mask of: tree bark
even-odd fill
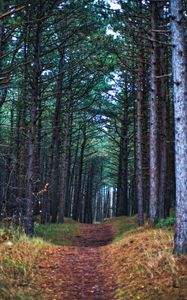
[[[166,216],[166,212],[165,207],[166,207],[167,189],[167,177],[170,181],[169,174],[166,173],[168,168],[167,163],[171,164],[171,161],[169,161],[169,152],[168,154],[169,149],[168,144],[169,146],[169,130],[170,118],[169,120],[170,113],[170,109],[168,91],[168,78],[163,75],[168,73],[167,58],[167,54],[168,56],[166,45],[163,43],[166,41],[166,37],[162,34],[159,34],[159,39],[163,44],[159,44],[159,65],[158,70],[160,78],[158,81],[158,85],[159,89],[158,93],[159,101],[158,113],[159,133],[159,192],[159,218],[163,218]],[[159,11],[159,27],[161,31],[166,22],[164,18],[163,4]]]
[[[76,188],[75,192],[75,196],[73,206],[73,219],[79,221],[81,213],[82,207],[81,202],[82,204],[82,181],[84,158],[84,154],[87,140],[86,131],[86,122],[83,126],[83,139],[80,151],[80,155],[78,163],[78,176]]]
[[[178,255],[182,255],[187,254],[187,71],[185,53],[185,43],[183,17],[184,19],[183,13],[182,0],[171,0],[171,21],[172,41],[173,45],[172,58],[173,75],[174,87],[174,108],[175,130],[175,157],[176,179],[176,229],[174,247],[174,253]]]
[[[143,143],[142,138],[142,134],[143,136],[142,127],[142,112],[143,92],[143,82],[142,84],[143,76],[143,67],[141,63],[139,63],[138,68],[138,86],[137,105],[137,109],[136,113],[137,117],[136,136],[136,191],[138,206],[138,220],[139,226],[142,226],[144,222],[144,214],[143,183],[143,167],[142,146]]]
[[[139,44],[141,56],[141,61],[138,62],[138,77],[137,81],[138,81],[137,101],[136,116],[136,144],[135,142],[136,148],[136,193],[138,205],[138,221],[140,227],[144,224],[144,209],[143,188],[143,136],[142,124],[143,110],[143,78],[143,65],[142,60],[144,56],[143,55],[143,47],[142,42],[139,38]],[[140,0],[139,9],[139,15],[143,14],[142,13],[142,4]],[[140,34],[142,30],[142,24],[140,24]]]
[[[55,110],[53,118],[52,131],[51,141],[49,149],[48,160],[47,165],[46,184],[48,184],[48,188],[45,196],[42,209],[41,222],[43,224],[46,222],[50,222],[50,219],[52,207],[52,185],[54,177],[54,173],[53,171],[55,164],[56,166],[55,159],[55,154],[57,158],[57,156],[59,137],[60,125],[62,121],[62,93],[64,76],[65,56],[65,51],[66,49],[64,45],[59,51],[60,55],[59,66],[58,71],[59,73],[57,81],[57,93],[55,106]],[[54,208],[58,205],[53,205]],[[57,201],[55,198],[55,202]]]
[[[119,165],[118,170],[118,178],[117,197],[117,203],[116,212],[117,216],[128,215],[128,100],[127,79],[127,73],[125,76],[125,92],[123,104],[123,115],[121,132],[120,141]]]
[[[63,150],[62,167],[62,171],[61,188],[61,192],[59,205],[58,212],[58,222],[63,224],[64,220],[64,212],[68,194],[69,178],[69,168],[70,168],[69,164],[70,160],[69,159],[71,143],[72,120],[72,118],[73,100],[71,94],[71,92],[68,100],[68,104],[66,112],[67,116],[65,124],[64,140],[63,145]]]
[[[159,197],[158,190],[159,186],[158,175],[159,168],[158,163],[158,93],[157,82],[156,75],[157,77],[158,55],[157,34],[156,34],[158,18],[158,12],[157,5],[156,1],[151,1],[151,17],[152,37],[152,41],[151,64],[151,81],[150,104],[150,189],[149,212],[149,217],[151,222],[155,223],[158,218],[158,195]]]
[[[36,26],[36,32],[34,38],[34,62],[33,66],[31,82],[32,90],[31,94],[30,115],[29,133],[28,150],[28,162],[26,178],[26,198],[27,204],[26,213],[25,232],[27,236],[32,236],[34,232],[34,194],[33,196],[34,188],[34,173],[35,153],[35,149],[36,127],[37,111],[37,107],[39,92],[39,80],[41,73],[40,61],[41,43],[40,45],[41,39],[41,20],[40,22],[41,14],[40,16],[41,3],[39,3],[37,18],[38,20]]]
[[[85,200],[84,211],[84,223],[87,223],[92,224],[93,220],[92,206],[93,194],[93,189],[94,171],[94,167],[93,162],[90,162],[88,166],[88,172],[86,182]]]

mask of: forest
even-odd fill
[[[0,275],[0,299],[88,300],[143,299],[153,300],[186,299],[187,295],[187,4],[185,0],[0,0],[0,250],[2,275]],[[50,276],[44,283],[42,279],[51,269],[46,269],[50,261],[62,267],[58,270],[54,269],[54,284]],[[63,281],[67,287],[55,286],[55,282]],[[128,275],[132,280],[125,278],[132,266],[133,272]],[[35,274],[40,286],[33,282]],[[77,279],[66,274],[77,274]],[[147,251],[145,256],[140,257],[142,251]],[[33,251],[32,263],[29,255]],[[118,272],[123,263],[125,268]],[[78,290],[79,281],[83,282]],[[130,260],[135,260],[131,267]],[[154,279],[150,284],[148,278]],[[10,282],[5,278],[10,276]]]

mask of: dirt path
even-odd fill
[[[45,296],[45,300],[98,300],[113,300],[112,293],[114,286],[110,274],[106,274],[104,265],[101,258],[101,253],[103,250],[103,246],[108,244],[112,239],[112,233],[110,225],[103,224],[101,225],[83,225],[79,236],[77,236],[73,247],[58,247],[54,246],[47,249],[45,253],[45,259],[42,259],[39,266],[39,277],[40,285],[45,295],[48,292],[48,296]]]

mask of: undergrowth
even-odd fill
[[[187,257],[178,258],[174,256],[172,252],[173,246],[173,232],[167,230],[169,226],[173,226],[174,218],[159,222],[157,226],[162,228],[154,228],[147,224],[143,227],[137,228],[137,217],[118,217],[106,221],[112,225],[115,236],[114,243],[102,248],[102,255],[107,274],[111,274],[116,282],[116,288],[113,299],[122,300],[126,299],[129,300],[143,299],[152,300],[182,300],[187,299],[187,288],[186,284],[187,272]],[[36,289],[34,284],[37,272],[36,262],[38,262],[46,246],[59,245],[73,245],[74,236],[79,235],[80,225],[77,223],[68,221],[68,223],[62,224],[35,225],[35,238],[26,238],[22,229],[9,226],[8,228],[0,228],[0,299],[5,300],[38,300],[42,299],[40,291]]]
[[[172,217],[169,217],[165,219],[160,219],[158,223],[157,223],[155,227],[158,228],[166,227],[170,227],[175,225],[175,222],[176,220],[174,216],[170,216]]]
[[[37,224],[35,227],[35,235],[36,237],[40,237],[46,241],[50,242],[51,244],[65,246],[71,246],[73,242],[74,237],[79,233],[79,227],[78,223],[66,223],[62,224],[49,224],[43,225]]]
[[[45,244],[45,242],[40,239],[36,238],[32,239],[26,238],[25,236],[21,236],[18,241],[17,239],[7,240],[0,244],[0,299],[7,300],[38,299],[40,299],[39,291],[34,290],[29,286],[33,279],[35,275],[36,269],[36,259],[38,258],[40,251]]]
[[[73,238],[78,232],[78,226],[75,222],[70,223],[60,224],[35,225],[35,236],[32,238],[27,238],[24,233],[23,229],[20,227],[16,227],[11,224],[7,227],[3,225],[0,229],[0,300],[38,300],[43,299],[39,291],[32,287],[32,284],[35,280],[35,276],[37,272],[37,262],[45,247],[52,244],[59,245],[71,245]]]
[[[173,255],[173,232],[160,228],[154,228],[147,224],[143,227],[137,228],[134,227],[135,218],[121,217],[113,220],[113,226],[117,235],[116,243],[106,247],[103,252],[103,257],[108,267],[107,273],[112,274],[116,283],[116,291],[115,289],[114,299],[126,299],[167,300],[172,300],[187,299],[187,287],[184,283],[187,277],[187,269],[184,267],[187,262],[187,257],[183,257],[182,264],[178,258]]]
[[[123,239],[124,238],[124,234],[133,230],[137,228],[138,227],[137,222],[137,216],[132,216],[134,217],[117,217],[110,219],[107,220],[107,222],[112,224],[112,226],[114,233],[115,239],[114,237],[113,243],[115,243]]]

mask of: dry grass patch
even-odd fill
[[[25,237],[23,230],[20,228],[14,228],[10,223],[10,226],[0,228],[0,300],[38,300],[43,299],[40,286],[36,283],[37,274],[38,270],[37,270],[40,259],[44,254],[46,249],[53,244],[60,245],[71,245],[75,237],[79,232],[79,227],[77,223],[69,219],[65,219],[65,224],[50,224],[42,225],[36,224],[35,229],[35,237],[31,239]]]
[[[28,239],[23,236],[17,241],[10,241],[10,240],[0,244],[0,299],[7,300],[38,299],[40,299],[39,292],[30,288],[30,284],[35,277],[36,267],[36,261],[40,253],[41,248],[46,244],[42,240],[38,239]]]
[[[106,224],[107,223],[112,225],[113,232],[115,237],[113,241],[113,243],[117,242],[123,239],[124,238],[124,234],[127,235],[125,234],[129,233],[138,227],[137,216],[131,217],[127,217],[121,216],[123,217],[114,217],[106,220]]]
[[[173,233],[160,229],[155,229],[145,226],[145,227],[127,232],[121,240],[112,245],[106,247],[103,253],[103,257],[108,266],[108,272],[112,273],[117,285],[114,299],[133,299],[162,300],[178,300],[187,299],[187,285],[185,284],[187,276],[187,270],[186,265],[184,268],[184,262],[187,262],[187,258],[179,259],[172,254],[173,242]]]

